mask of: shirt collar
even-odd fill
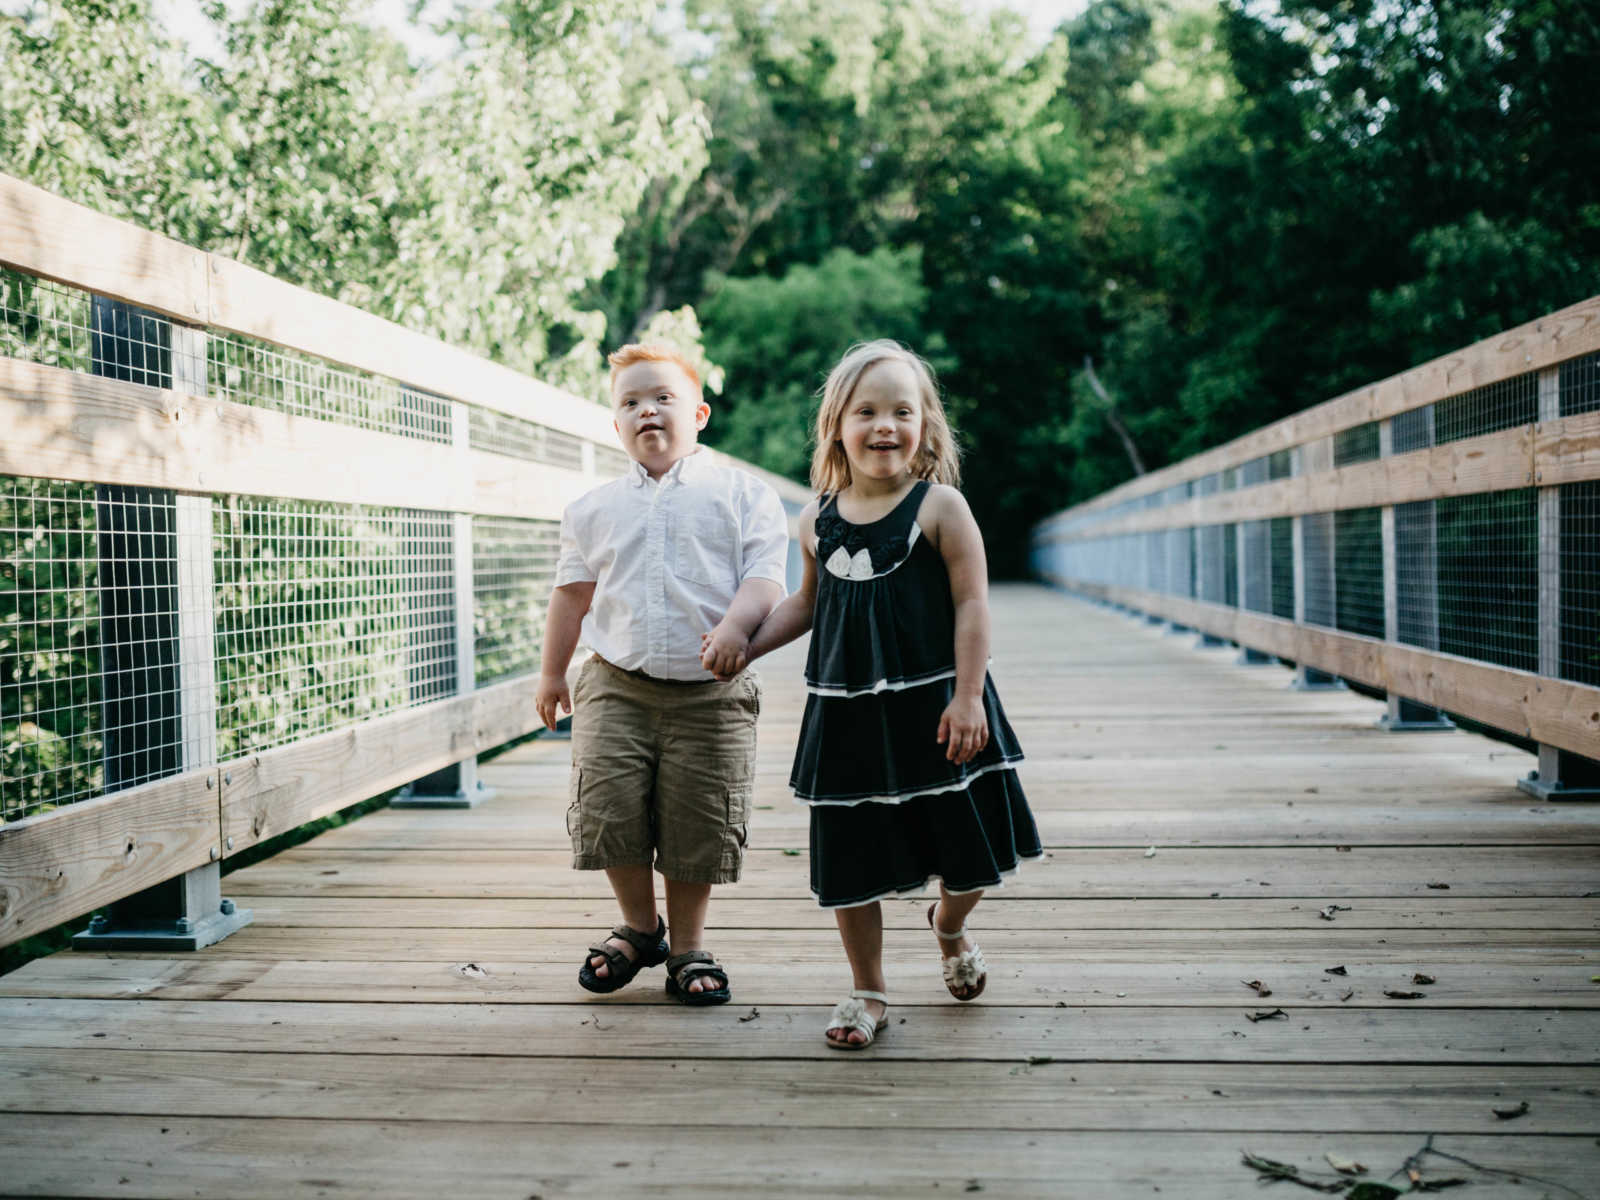
[[[674,481],[685,482],[710,463],[710,455],[702,448],[698,448],[677,461],[663,475],[660,482],[664,484]],[[632,487],[642,487],[650,478],[648,472],[643,465],[636,460],[630,460],[629,481]]]

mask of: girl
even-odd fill
[[[1023,757],[986,672],[989,641],[985,558],[980,532],[959,490],[956,446],[926,361],[893,341],[875,341],[852,348],[829,375],[819,412],[811,479],[819,494],[800,519],[805,582],[755,631],[745,656],[751,661],[815,627],[806,667],[807,699],[790,785],[810,809],[811,887],[823,907],[833,908],[856,987],[831,1015],[825,1038],[837,1050],[862,1050],[884,1028],[887,1003],[882,963],[882,896],[918,891],[937,877],[941,896],[927,911],[939,944],[946,987],[961,1002],[975,999],[986,986],[986,963],[966,932],[965,921],[987,888],[1042,851],[1034,822],[1012,766]]]

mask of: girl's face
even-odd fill
[[[916,374],[906,363],[886,358],[867,368],[860,377],[841,419],[840,440],[854,476],[886,481],[906,473],[913,462],[921,443],[923,420],[922,404]]]

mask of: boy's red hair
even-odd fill
[[[695,390],[697,399],[702,397],[702,387],[699,374],[693,363],[677,349],[665,344],[656,343],[648,344],[633,343],[622,346],[608,355],[607,360],[610,365],[610,380],[613,390],[618,372],[640,362],[660,362],[674,364],[681,368],[690,380]]]

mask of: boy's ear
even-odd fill
[[[702,398],[697,405],[695,411],[695,426],[698,431],[705,429],[708,423],[711,410],[709,404]]]

